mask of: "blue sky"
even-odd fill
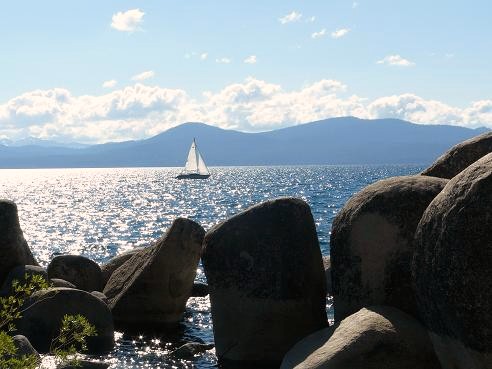
[[[38,1],[11,1],[2,5],[0,16],[0,138],[20,138],[26,136],[92,142],[146,137],[188,120],[200,120],[222,127],[250,131],[267,130],[340,115],[353,115],[366,118],[395,117],[422,123],[444,123],[475,127],[492,125],[492,28],[490,20],[492,5],[485,1],[389,1],[383,0],[277,1]]]

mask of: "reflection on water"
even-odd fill
[[[281,196],[293,196],[302,198],[310,204],[316,224],[323,255],[329,254],[329,232],[334,216],[350,196],[365,186],[381,178],[416,173],[423,168],[416,166],[297,166],[293,167],[232,167],[211,169],[212,175],[208,180],[174,180],[178,168],[47,169],[23,170],[0,170],[0,198],[7,198],[17,202],[21,227],[30,246],[40,263],[45,267],[54,255],[62,253],[80,254],[101,263],[124,251],[150,244],[161,235],[176,217],[188,217],[198,222],[206,229],[255,203]],[[189,368],[209,368],[215,366],[215,357],[212,350],[190,362],[174,360],[169,354],[180,343],[192,341],[213,342],[209,298],[192,298],[189,302],[180,337],[164,340],[156,337],[128,338],[118,335],[116,348],[109,358],[115,368]],[[204,281],[204,275],[200,265],[197,279]]]

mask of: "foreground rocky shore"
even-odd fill
[[[224,368],[414,368],[473,369],[492,368],[492,214],[492,133],[487,133],[453,147],[420,175],[390,178],[374,183],[353,196],[337,215],[332,227],[330,258],[322,258],[313,218],[308,204],[296,198],[274,199],[254,206],[206,231],[198,223],[182,218],[176,219],[164,236],[149,247],[118,255],[103,266],[79,255],[61,255],[54,258],[45,270],[37,265],[20,228],[16,205],[8,200],[0,200],[0,296],[12,295],[12,281],[24,279],[25,275],[41,275],[53,285],[50,289],[38,291],[26,302],[23,316],[16,323],[16,339],[20,353],[47,353],[65,314],[82,314],[97,328],[97,336],[88,338],[88,354],[103,355],[114,348],[114,329],[130,334],[146,332],[154,334],[171,330],[181,321],[189,296],[210,294],[216,354]],[[188,343],[174,353],[186,358],[212,348],[211,344]],[[326,315],[326,294],[333,296],[336,323],[329,327]],[[203,263],[208,285],[194,283],[200,257]],[[104,368],[108,364],[83,362],[82,366],[97,365]]]

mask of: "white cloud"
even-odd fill
[[[231,63],[231,59],[226,57],[221,57],[223,58],[218,58],[216,59],[216,63],[223,64],[227,64]]]
[[[352,3],[352,8],[354,9],[358,7],[359,3],[355,1]]]
[[[469,127],[487,126],[492,128],[492,100],[482,100],[474,102],[465,108],[455,107],[440,101],[425,99],[414,94],[404,94],[392,96],[385,96],[372,100],[348,93],[348,87],[340,81],[324,79],[293,90],[287,90],[276,84],[250,77],[241,82],[228,85],[217,92],[204,92],[200,98],[193,98],[182,90],[143,85],[139,83],[100,95],[88,95],[76,96],[66,89],[35,90],[18,96],[0,105],[0,137],[16,139],[28,136],[89,143],[135,139],[152,136],[178,124],[188,121],[203,121],[219,127],[249,131],[263,131],[333,117],[353,115],[362,118],[399,118],[425,124],[445,123]]]
[[[311,23],[315,22],[316,21],[316,17],[314,16],[312,16],[306,20],[306,22]]]
[[[200,55],[200,59],[202,60],[206,60],[208,57],[208,53],[204,52],[206,53],[201,53]]]
[[[138,29],[139,25],[142,23],[144,14],[146,14],[139,9],[133,9],[123,12],[118,12],[112,16],[112,20],[111,27],[119,31],[128,32],[132,32]]]
[[[149,70],[133,76],[131,79],[134,81],[141,81],[152,78],[155,76],[155,72],[150,70]]]
[[[299,21],[302,17],[302,14],[295,11],[292,11],[292,12],[278,19],[281,24],[285,24]]]
[[[117,82],[116,80],[107,80],[109,81],[105,81],[102,85],[103,88],[112,88],[116,86]]]
[[[350,32],[350,29],[346,28],[341,28],[336,30],[331,33],[331,37],[336,39],[340,38],[344,36]]]
[[[311,36],[314,39],[319,38],[325,36],[326,32],[326,29],[322,29],[321,31],[312,33]]]
[[[416,64],[404,58],[399,55],[389,55],[384,58],[378,61],[377,60],[377,64],[384,64],[394,66],[408,67],[413,66]]]
[[[254,64],[257,63],[257,57],[255,55],[251,55],[247,57],[244,61],[244,63],[250,64]]]

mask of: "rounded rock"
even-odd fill
[[[59,255],[54,258],[47,267],[49,279],[62,279],[75,285],[79,289],[90,292],[91,291],[101,291],[103,287],[101,269],[97,263],[85,257],[78,255]]]
[[[453,178],[429,206],[423,216],[416,231],[413,275],[420,314],[429,330],[435,347],[444,368],[492,368],[492,277],[492,197],[492,152],[476,162]]]
[[[396,307],[414,316],[418,314],[412,285],[411,270],[414,234],[421,217],[428,205],[445,186],[448,180],[417,175],[391,178],[379,181],[365,188],[350,199],[337,215],[333,223],[330,243],[331,269],[334,303],[335,321],[339,321],[364,307],[374,305],[387,305]]]
[[[488,132],[465,141],[453,147],[439,158],[436,161],[432,166],[422,172],[422,175],[431,176],[450,179],[487,154],[492,152],[492,132]]]
[[[102,282],[103,286],[105,286],[113,273],[117,269],[121,266],[128,260],[137,253],[142,251],[144,249],[136,249],[134,250],[130,250],[123,253],[112,258],[106,263],[101,266]]]
[[[113,319],[110,310],[104,302],[87,292],[80,290],[64,288],[53,288],[35,292],[26,303],[27,307],[17,325],[17,332],[27,337],[35,349],[41,353],[47,353],[50,348],[50,344],[59,332],[62,320],[65,315],[75,315],[79,314],[85,317],[89,323],[95,326],[98,336],[87,338],[88,354],[99,354],[109,352],[114,346],[114,332]]]
[[[441,369],[426,329],[414,318],[394,308],[385,306],[376,306],[364,308],[333,326],[311,334],[299,342],[286,354],[280,369],[417,369]]]

